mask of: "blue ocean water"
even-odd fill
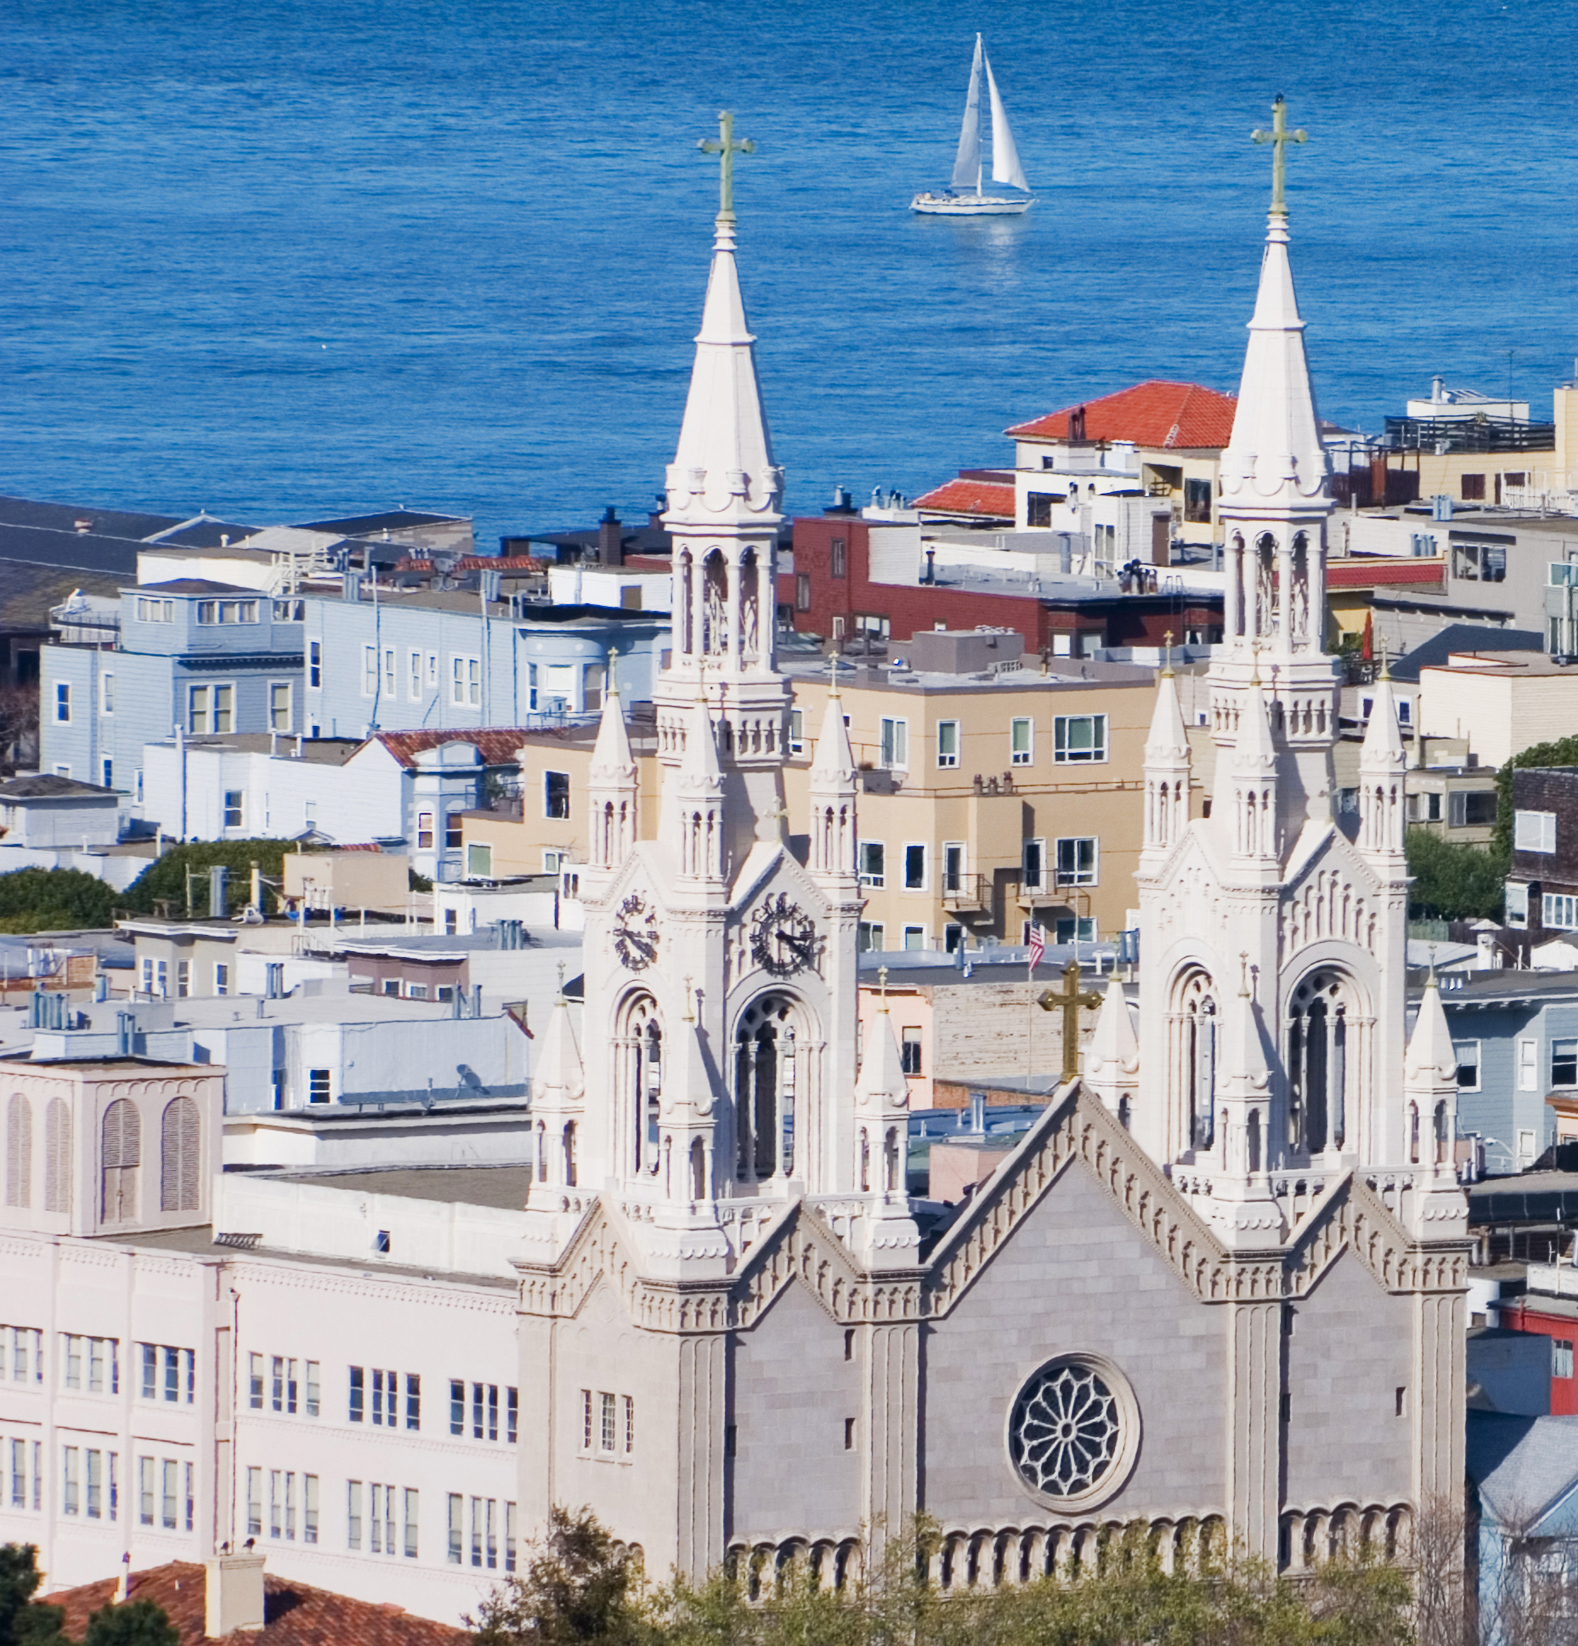
[[[741,263],[779,459],[796,509],[818,509],[835,483],[919,491],[965,466],[1003,460],[1007,423],[1156,374],[1236,386],[1263,227],[1270,161],[1247,137],[1279,90],[1312,140],[1289,157],[1296,264],[1323,413],[1369,430],[1432,376],[1547,403],[1578,347],[1571,64],[1578,59],[1578,7],[1555,0],[1381,0],[1254,7],[1162,0],[904,0],[532,0],[7,0],[0,26],[0,490],[277,521],[405,503],[474,512],[480,534],[588,522],[605,503],[643,507],[673,450],[704,281],[717,176],[694,146],[728,105],[760,151],[739,163]],[[947,179],[975,29],[983,29],[1039,203],[1020,221],[914,219],[909,194]]]

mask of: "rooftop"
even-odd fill
[[[1036,665],[994,673],[957,673],[923,672],[880,665],[841,664],[840,690],[865,690],[954,693],[963,692],[1087,689],[1104,686],[1125,687],[1155,685],[1155,670],[1145,665],[1055,658],[1046,674]],[[824,660],[804,661],[780,660],[781,671],[793,681],[826,682],[828,670]],[[894,651],[902,650],[903,642],[889,642]]]
[[[1009,437],[1084,442],[1127,440],[1144,449],[1222,449],[1230,439],[1237,398],[1197,384],[1152,380],[1006,429]],[[1077,414],[1083,414],[1083,429],[1073,430]]]
[[[117,799],[117,791],[59,775],[38,773],[21,775],[0,781],[0,802],[13,803],[45,799]]]
[[[357,1600],[265,1572],[265,1625],[261,1631],[239,1632],[227,1638],[235,1642],[263,1642],[265,1646],[455,1646],[469,1638],[463,1629],[409,1614],[396,1605]],[[205,1640],[206,1572],[202,1564],[171,1562],[130,1574],[130,1599],[151,1601],[165,1612],[178,1634],[181,1646],[197,1646]],[[51,1592],[41,1598],[65,1609],[64,1634],[68,1639],[82,1639],[90,1613],[110,1604],[118,1579],[110,1578],[70,1589]]]
[[[915,500],[913,508],[930,512],[1012,520],[1016,514],[1015,485],[1011,479],[1004,482],[992,482],[960,477],[931,490]]]
[[[1557,661],[1542,650],[1453,651],[1444,664],[1429,665],[1433,670],[1510,678],[1565,676],[1578,682],[1578,668]]]
[[[395,1167],[380,1169],[319,1172],[292,1171],[279,1174],[277,1180],[319,1185],[357,1193],[369,1193],[445,1203],[493,1207],[506,1210],[524,1209],[532,1182],[532,1167],[524,1166],[461,1166]]]
[[[261,593],[259,589],[227,584],[200,578],[177,578],[155,584],[137,585],[134,592],[187,595],[241,595],[259,599]]]
[[[299,523],[299,529],[335,533],[346,536],[363,536],[429,525],[468,524],[470,517],[399,509],[363,515]]]

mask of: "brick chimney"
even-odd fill
[[[621,567],[623,562],[622,539],[622,527],[613,505],[609,505],[598,525],[598,561],[602,566]]]
[[[264,1554],[249,1553],[223,1554],[206,1558],[205,1617],[204,1633],[211,1640],[221,1639],[235,1631],[261,1631],[265,1625]]]

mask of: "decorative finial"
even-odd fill
[[[720,156],[720,199],[719,218],[732,224],[735,219],[732,201],[733,165],[736,153],[754,153],[757,145],[750,139],[736,140],[733,136],[733,111],[723,110],[718,115],[720,134],[719,139],[700,139],[697,146],[702,153]]]
[[[1164,677],[1172,677],[1173,673],[1171,662],[1171,651],[1174,635],[1170,629],[1164,632],[1164,664],[1162,672]]]
[[[1253,664],[1251,684],[1260,685],[1261,679],[1259,665],[1261,642],[1257,637],[1252,646],[1253,658]]]
[[[610,645],[607,652],[607,691],[609,695],[617,696],[618,692],[616,668],[617,664],[617,649]]]
[[[838,676],[839,660],[836,652],[830,655],[829,662],[830,675],[829,696],[837,700],[841,695]]]
[[[888,968],[885,964],[878,968],[879,989],[882,1011],[887,1011],[886,995]]]
[[[1240,997],[1248,999],[1252,997],[1249,981],[1250,968],[1248,951],[1241,951],[1241,980]]]
[[[688,973],[685,979],[685,1011],[683,1017],[684,1022],[693,1024],[696,1020],[694,1009],[694,999],[693,978]]]
[[[557,964],[558,988],[558,997],[560,1001],[565,1001],[564,985],[566,966],[564,962],[560,960]]]
[[[1430,951],[1430,958],[1427,977],[1427,988],[1437,988],[1436,949],[1433,944]]]
[[[1380,679],[1391,680],[1389,650],[1384,636],[1380,643]]]
[[[1285,148],[1288,143],[1302,144],[1308,141],[1308,134],[1303,128],[1289,132],[1286,122],[1286,100],[1280,92],[1272,105],[1273,125],[1270,131],[1258,128],[1251,132],[1252,140],[1259,144],[1271,144],[1273,148],[1273,190],[1270,211],[1273,216],[1285,218],[1287,214],[1285,198]]]

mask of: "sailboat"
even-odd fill
[[[1015,215],[1025,212],[1033,201],[989,60],[985,54],[981,34],[977,34],[966,105],[951,187],[942,193],[921,192],[912,199],[911,210],[917,213],[966,216]],[[984,167],[981,129],[980,84],[984,67],[991,113],[992,181],[1019,190],[1022,194],[986,194],[983,190]]]

